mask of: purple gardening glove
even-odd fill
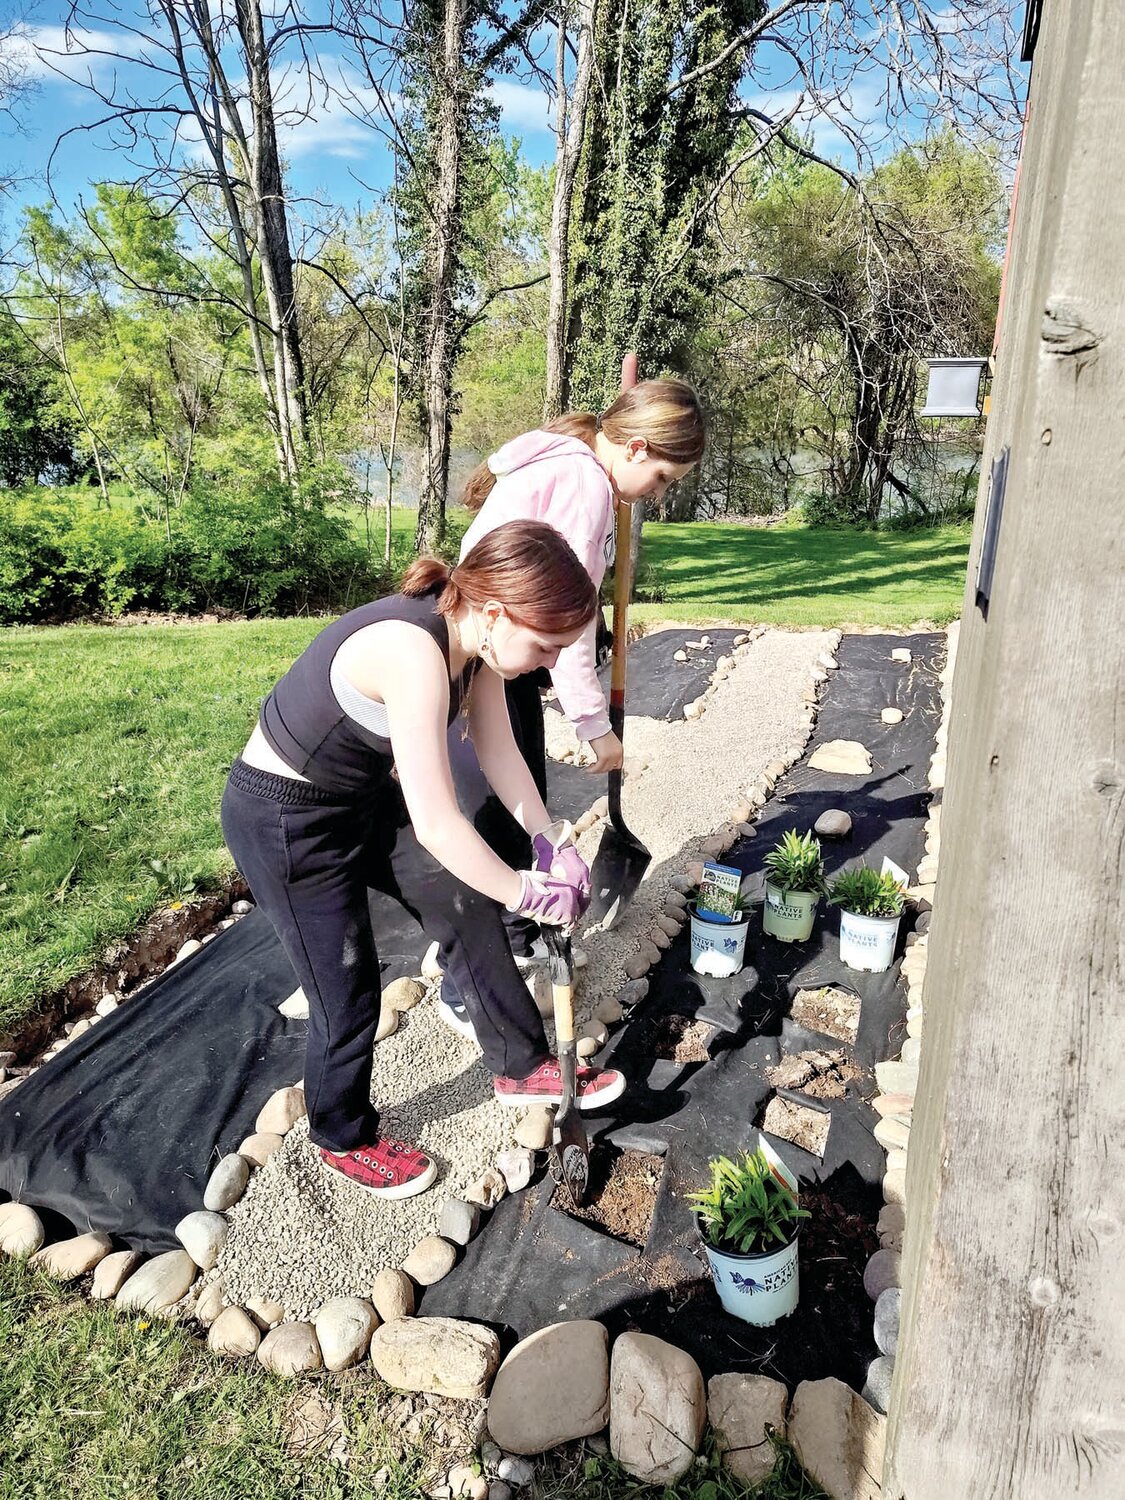
[[[517,903],[506,908],[540,924],[568,928],[573,926],[588,902],[575,887],[564,880],[536,870],[519,872],[522,888]]]
[[[573,826],[567,820],[559,820],[535,835],[532,840],[536,870],[564,880],[578,891],[581,898],[581,912],[589,905],[591,891],[590,870],[574,844]]]

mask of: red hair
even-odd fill
[[[450,616],[463,604],[479,609],[489,600],[500,602],[514,622],[546,635],[567,635],[584,628],[595,615],[598,599],[596,587],[568,543],[555,529],[539,521],[515,520],[501,525],[480,539],[461,562],[451,569],[435,557],[418,558],[407,570],[400,586],[402,594],[416,596],[441,591],[437,607],[440,614]]]

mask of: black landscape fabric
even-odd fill
[[[703,978],[690,971],[686,928],[652,973],[647,1001],[611,1039],[606,1052],[631,1080],[610,1118],[586,1117],[603,1174],[623,1151],[651,1154],[659,1184],[643,1247],[624,1242],[557,1208],[549,1176],[501,1203],[450,1276],[424,1293],[421,1312],[480,1319],[517,1338],[565,1317],[597,1316],[615,1332],[628,1327],[669,1336],[696,1356],[705,1372],[759,1370],[793,1382],[833,1374],[859,1388],[872,1355],[870,1304],[861,1286],[862,1265],[873,1250],[883,1153],[872,1137],[872,1064],[899,1051],[904,1033],[904,997],[896,974],[862,975],[843,968],[837,953],[838,915],[822,906],[811,941],[793,947],[763,938],[756,910],[744,972],[728,980]],[[294,988],[295,978],[264,917],[253,912],[69,1046],[0,1104],[0,1194],[19,1197],[45,1212],[51,1237],[94,1227],[148,1252],[174,1247],[178,1219],[201,1205],[203,1185],[219,1156],[238,1147],[269,1093],[302,1075],[305,1024],[282,1019],[275,1007]],[[758,877],[763,855],[787,827],[807,828],[827,807],[846,809],[854,820],[849,839],[824,845],[829,872],[862,856],[876,865],[885,853],[912,873],[923,853],[928,764],[940,713],[938,681],[945,641],[938,635],[844,637],[839,650],[840,669],[826,682],[812,749],[836,737],[860,740],[873,754],[868,777],[834,776],[808,769],[807,756],[783,777],[759,819],[757,838],[741,840],[723,859]],[[824,1161],[785,1142],[776,1143],[817,1211],[801,1238],[802,1302],[783,1326],[759,1331],[721,1312],[683,1196],[703,1182],[708,1157],[748,1145],[772,1088],[763,1072],[783,1055],[811,1048],[843,1050],[860,1071],[843,1098],[809,1101],[833,1116]],[[797,989],[837,982],[863,996],[860,1031],[853,1046],[795,1027],[789,1012]],[[412,921],[387,901],[374,912],[384,978],[416,971],[426,941]],[[661,1053],[661,1025],[670,1016],[708,1022],[707,1060],[681,1063]],[[903,723],[885,727],[879,711],[890,704],[904,710]],[[914,653],[910,665],[891,662],[891,648],[906,643]],[[665,651],[679,648],[669,631]]]

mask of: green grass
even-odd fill
[[[183,1329],[157,1320],[123,1316],[104,1304],[91,1304],[16,1261],[6,1261],[0,1272],[0,1487],[1,1500],[52,1500],[64,1494],[94,1500],[359,1500],[418,1500],[437,1480],[435,1446],[425,1435],[412,1444],[395,1437],[386,1413],[397,1397],[367,1369],[295,1383],[270,1376],[255,1363],[221,1363]],[[712,1448],[676,1487],[642,1487],[609,1459],[575,1446],[540,1462],[527,1500],[752,1500],[824,1500],[823,1493],[802,1473],[790,1450],[781,1443],[771,1477],[753,1493],[720,1470]],[[299,1443],[292,1409],[312,1396],[325,1420],[322,1440]]]
[[[324,622],[307,618],[206,626],[18,628],[0,632],[0,720],[4,725],[4,776],[0,780],[0,1032],[34,1012],[37,999],[95,960],[109,941],[128,933],[157,906],[215,884],[230,865],[220,833],[219,804],[226,772],[253,725],[258,701]]]
[[[660,599],[636,607],[637,618],[702,622],[721,618],[789,626],[824,627],[870,624],[900,629],[924,621],[944,626],[960,613],[970,535],[967,524],[900,533],[806,528],[802,526],[756,527],[695,523],[645,526],[642,583],[659,587]]]
[[[41,998],[97,960],[108,942],[126,935],[157,907],[212,887],[231,866],[222,845],[218,808],[226,771],[252,727],[261,698],[324,621],[304,618],[193,626],[14,628],[0,631],[0,699],[5,775],[0,781],[0,1033],[33,1015]],[[869,533],[672,524],[646,528],[646,569],[660,580],[666,600],[637,607],[640,618],[670,617],[696,623],[722,618],[796,625],[945,623],[959,608],[969,533],[954,527],[926,533]],[[394,516],[402,544],[408,549],[412,512]]]

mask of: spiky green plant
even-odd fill
[[[870,917],[892,917],[901,914],[905,894],[903,888],[892,874],[862,864],[851,869],[840,872],[831,883],[828,900],[832,903],[840,905],[849,912]]]
[[[809,1217],[808,1211],[800,1208],[792,1191],[774,1172],[761,1149],[753,1153],[745,1152],[736,1160],[725,1157],[714,1158],[710,1163],[711,1179],[708,1187],[688,1197],[688,1204],[698,1216],[708,1242],[716,1248],[746,1253],[761,1253],[788,1244],[796,1233],[800,1220]]]
[[[797,892],[824,893],[824,870],[820,843],[810,831],[798,836],[796,829],[789,829],[765,858],[763,862],[769,874],[770,883],[782,891]]]

